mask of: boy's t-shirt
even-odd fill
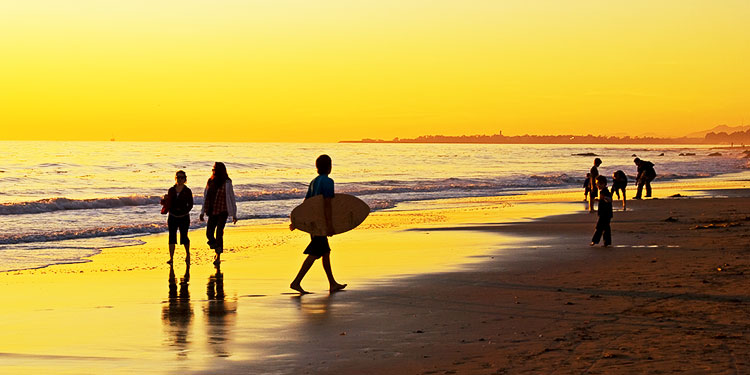
[[[595,181],[599,174],[597,166],[593,165],[590,170],[590,174],[592,181]]]
[[[308,189],[305,199],[310,198],[317,195],[322,195],[330,198],[334,197],[334,181],[326,175],[319,175],[314,179],[310,182]]]
[[[612,193],[606,187],[599,192],[600,196],[598,206],[598,217],[607,217],[611,218],[613,216]]]

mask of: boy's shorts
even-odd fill
[[[312,255],[318,258],[331,252],[327,236],[311,236],[311,242],[304,251],[304,254]]]

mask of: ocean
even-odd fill
[[[731,174],[748,170],[748,162],[741,149],[712,149],[708,146],[578,145],[400,144],[191,143],[2,141],[0,145],[0,225],[6,229],[0,235],[0,271],[42,267],[53,264],[78,262],[103,248],[140,243],[139,236],[166,231],[166,216],[160,214],[159,199],[174,182],[174,173],[180,169],[185,171],[196,202],[192,215],[192,229],[204,226],[197,220],[205,185],[215,161],[224,162],[233,181],[238,201],[239,225],[257,225],[270,220],[283,221],[303,199],[308,184],[316,175],[314,160],[321,153],[329,154],[333,160],[332,176],[338,192],[353,194],[364,200],[375,210],[393,208],[400,202],[446,198],[518,194],[531,190],[580,187],[596,153],[604,162],[599,171],[607,177],[617,170],[626,171],[632,187],[635,171],[633,155],[654,162],[658,176],[656,182]],[[722,156],[708,156],[719,151]]]

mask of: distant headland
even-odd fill
[[[480,144],[732,144],[739,145],[750,144],[750,126],[729,127],[721,125],[713,129],[729,129],[731,132],[723,131],[716,132],[711,130],[693,133],[688,136],[672,138],[668,137],[642,136],[623,136],[579,135],[534,135],[504,136],[501,131],[492,135],[463,135],[459,136],[427,135],[411,138],[396,138],[389,140],[367,138],[359,140],[340,141],[340,143],[457,143]]]

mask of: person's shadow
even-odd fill
[[[217,357],[229,357],[231,354],[226,344],[230,341],[232,329],[235,323],[237,305],[237,301],[227,301],[225,297],[224,286],[224,276],[218,264],[216,267],[216,271],[213,275],[209,276],[207,286],[207,294],[208,300],[204,310],[205,315],[207,319],[207,336],[209,345]]]
[[[187,358],[188,348],[190,344],[190,339],[189,334],[193,316],[193,310],[190,301],[189,287],[190,271],[188,264],[184,276],[179,280],[179,290],[173,266],[170,264],[169,281],[169,289],[168,300],[162,309],[162,321],[168,338],[167,344],[175,349],[178,358],[184,359]]]

